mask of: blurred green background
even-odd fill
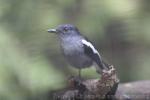
[[[53,96],[53,92],[61,88],[65,87],[68,77],[72,75],[77,75],[77,70],[69,66],[62,55],[57,38],[54,34],[47,33],[47,29],[51,28],[55,28],[57,25],[67,23],[73,24],[77,26],[83,34],[87,36],[90,40],[94,42],[101,54],[104,59],[111,64],[113,64],[116,68],[121,81],[122,82],[141,80],[146,80],[150,79],[150,19],[150,0],[0,0],[0,100],[51,100]],[[83,77],[88,78],[95,78],[98,76],[93,68],[83,70]]]

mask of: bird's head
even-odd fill
[[[49,29],[48,32],[53,33],[55,33],[61,36],[66,36],[75,35],[79,34],[79,32],[77,28],[73,25],[69,24],[62,24],[64,25],[60,25],[54,29]]]

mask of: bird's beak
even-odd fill
[[[57,30],[55,29],[48,29],[47,31],[50,33],[57,33]]]

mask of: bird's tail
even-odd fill
[[[100,64],[99,62],[97,67],[96,65],[96,69],[99,74],[102,70],[109,70],[110,68],[110,64],[107,63],[102,60]]]
[[[111,65],[102,60],[103,68],[105,69],[109,69]]]

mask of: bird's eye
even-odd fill
[[[67,32],[68,30],[68,28],[66,26],[64,29],[64,32]]]

